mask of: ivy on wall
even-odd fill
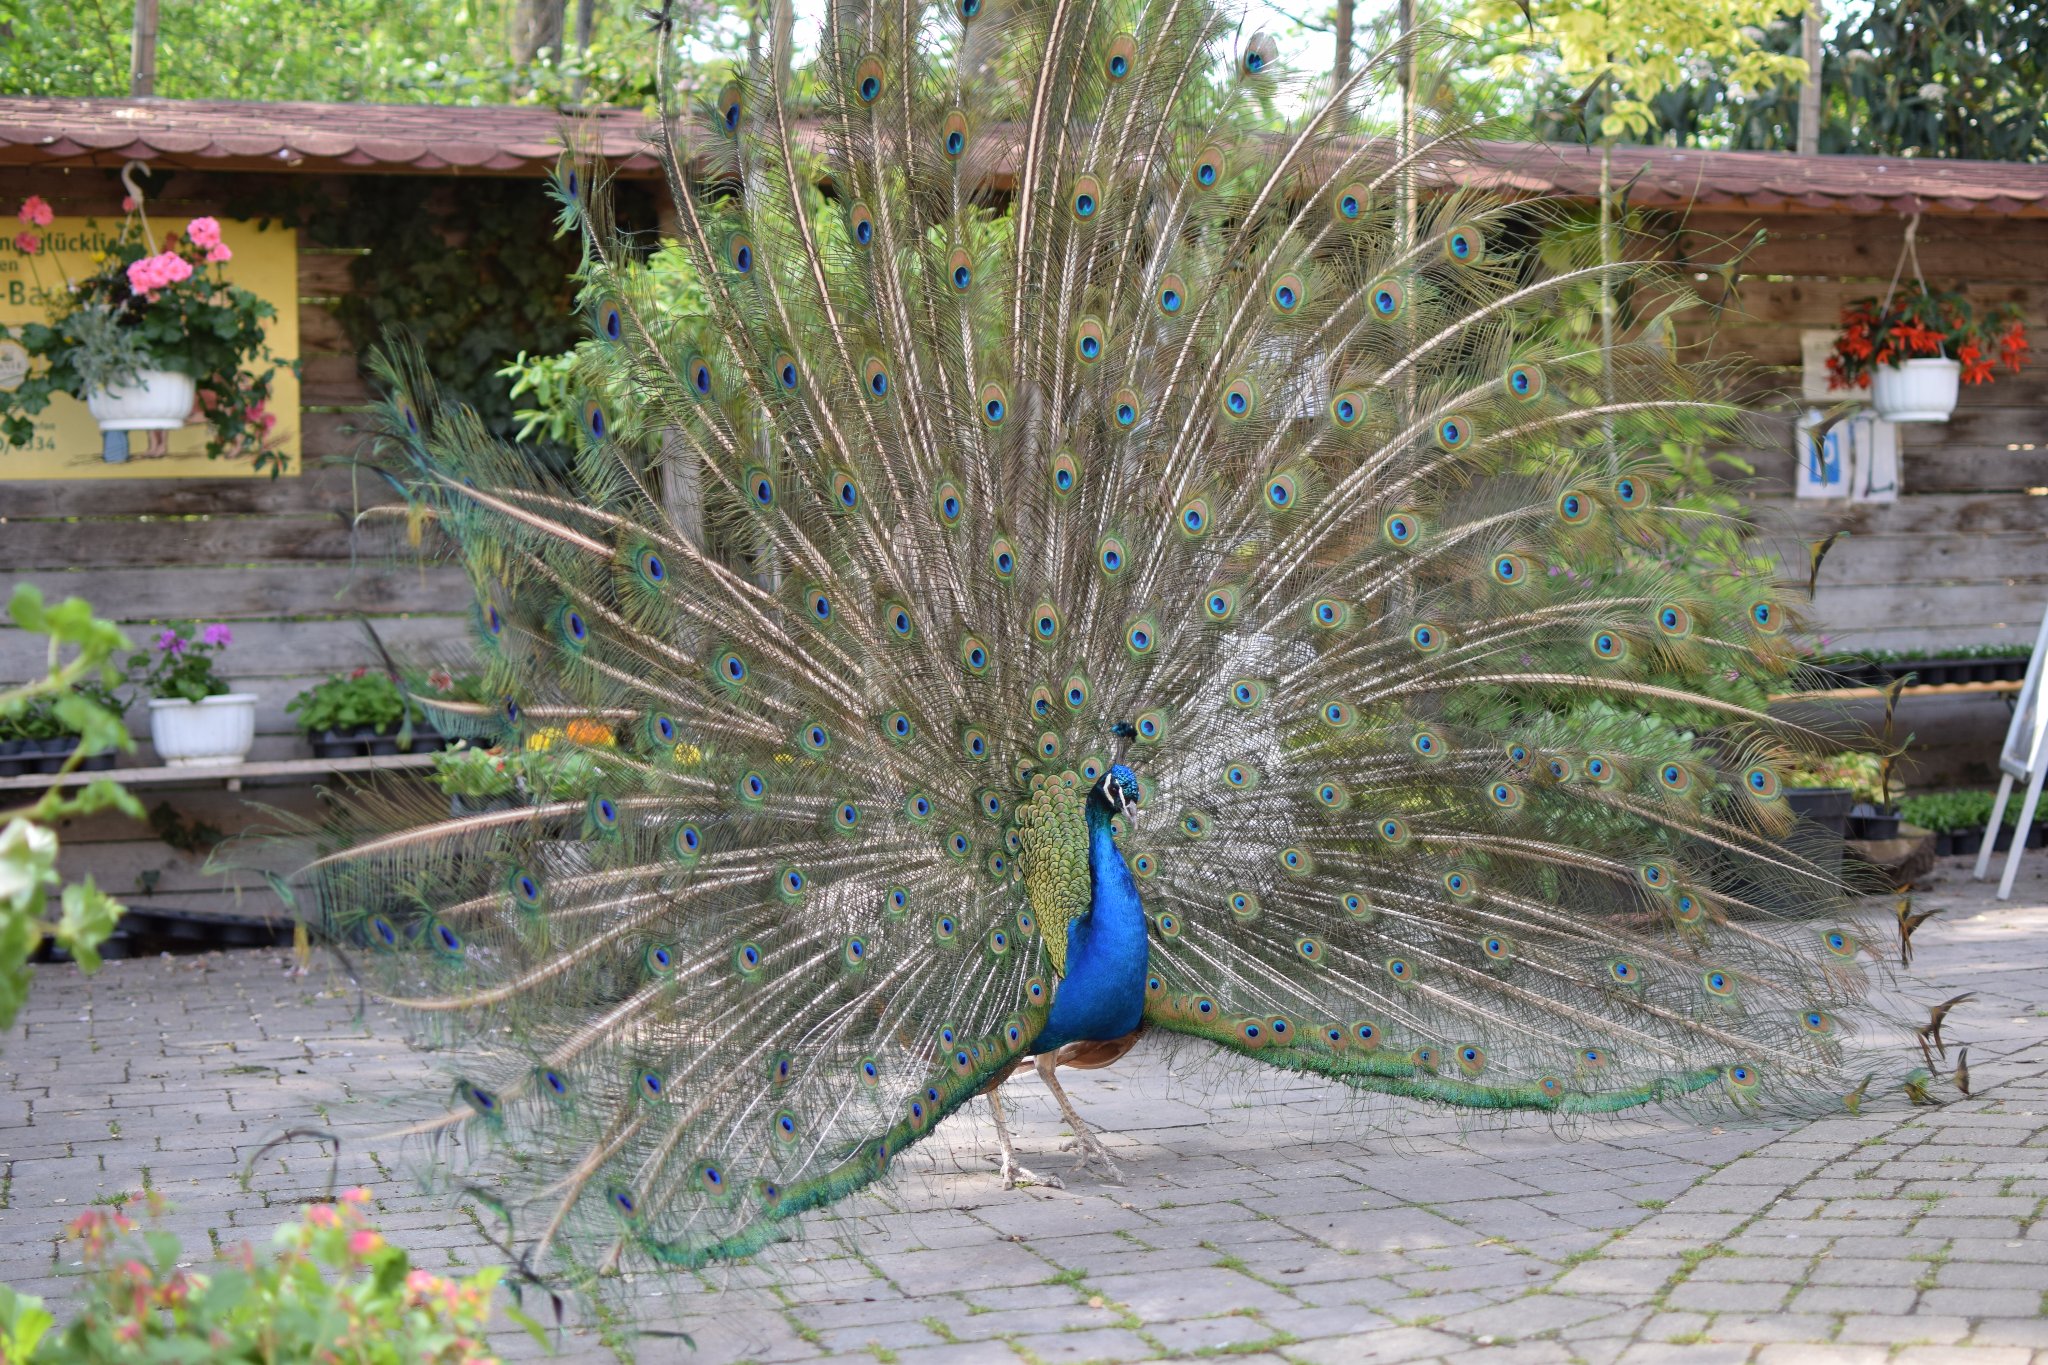
[[[509,436],[516,427],[507,382],[496,373],[522,351],[556,352],[572,346],[587,330],[573,313],[573,274],[581,258],[576,238],[555,236],[555,205],[538,179],[466,179],[456,185],[416,176],[350,176],[339,201],[310,228],[329,244],[368,249],[350,266],[354,290],[338,304],[337,314],[358,356],[365,355],[390,331],[405,330],[416,340],[444,394],[474,408],[492,432]]]

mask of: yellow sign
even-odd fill
[[[207,459],[207,428],[196,420],[169,434],[168,455],[146,457],[146,432],[131,432],[131,458],[124,464],[104,460],[102,434],[82,401],[59,394],[37,417],[34,435],[26,448],[0,441],[0,480],[255,476],[252,457]],[[38,289],[63,290],[66,281],[87,277],[119,235],[119,223],[80,218],[57,218],[49,227],[35,230],[43,250],[32,258],[18,249],[11,232],[0,232],[0,328],[50,320],[50,311],[36,302]],[[254,292],[277,310],[264,327],[270,353],[287,361],[299,355],[297,232],[274,226],[261,230],[251,221],[222,221],[221,234],[234,257],[221,268],[227,282]],[[271,436],[290,457],[286,473],[296,475],[301,467],[299,378],[280,367],[267,410],[280,419]],[[0,389],[13,389],[27,373],[28,358],[16,342],[0,339]],[[158,232],[183,231],[183,219],[152,222]]]

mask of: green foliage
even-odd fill
[[[78,1316],[58,1333],[39,1299],[0,1289],[0,1342],[11,1347],[4,1359],[40,1365],[98,1365],[102,1362],[349,1361],[364,1365],[496,1365],[483,1343],[494,1291],[504,1272],[492,1266],[464,1279],[445,1278],[413,1267],[407,1253],[387,1243],[364,1218],[369,1191],[355,1188],[336,1203],[304,1207],[300,1221],[278,1229],[267,1256],[246,1245],[221,1251],[203,1270],[183,1268],[181,1240],[159,1226],[168,1207],[153,1193],[80,1214],[67,1231],[85,1265]],[[502,1311],[544,1343],[546,1335],[537,1323],[507,1305]],[[126,1209],[137,1202],[145,1206],[142,1220],[131,1218]]]
[[[157,92],[162,97],[358,101],[419,104],[645,104],[652,100],[653,44],[640,0],[597,0],[590,52],[544,51],[528,62],[515,61],[509,41],[517,0],[322,0],[316,4],[281,4],[274,0],[166,0],[161,7]],[[16,94],[125,96],[128,92],[130,11],[104,1],[70,6],[39,0],[0,0],[0,88]],[[741,46],[755,4],[686,3],[675,6],[675,47],[686,68]]]
[[[586,798],[598,789],[604,776],[601,762],[587,750],[569,745],[522,749],[509,752],[460,744],[435,755],[431,778],[445,794],[470,799],[486,799],[522,793],[536,802]]]
[[[1804,78],[1804,62],[1766,46],[1761,26],[1804,8],[1803,0],[1610,0],[1594,7],[1569,0],[1478,0],[1467,13],[1467,25],[1508,49],[1491,63],[1501,78],[1525,86],[1547,79],[1553,91],[1586,103],[1585,134],[1605,138],[1642,137],[1656,126],[1651,101],[1666,90],[1688,86],[1715,73],[1732,89],[1755,90]]]
[[[432,779],[445,794],[468,799],[485,799],[511,795],[515,790],[518,774],[514,756],[461,743],[433,755]]]
[[[1807,756],[1784,776],[1789,787],[1824,788],[1847,788],[1861,801],[1880,804],[1884,799],[1884,761],[1876,754],[1845,751],[1832,754]]]
[[[2039,0],[2009,5],[2001,0],[1964,0],[1929,6],[1910,0],[1880,0],[1849,14],[1824,36],[1820,152],[2027,161],[2048,157],[2048,10]],[[1655,123],[1646,141],[1674,136],[1682,142],[1758,150],[1786,150],[1797,146],[1797,88],[1790,83],[1739,92],[1712,75],[1666,91],[1652,102]],[[1801,48],[1798,22],[1785,20],[1765,27],[1765,45],[1791,55]]]
[[[127,661],[128,674],[137,677],[147,694],[157,699],[181,699],[193,702],[228,693],[228,684],[215,673],[215,658],[232,643],[232,630],[224,624],[199,625],[196,621],[162,627],[151,648],[133,653]]]
[[[1936,833],[1952,833],[1983,829],[1988,823],[1995,798],[1994,793],[1988,790],[1961,791],[1915,795],[1902,798],[1899,807],[1902,818],[1909,823]],[[2008,823],[2016,823],[2017,800],[2008,803]]]
[[[195,219],[183,235],[166,236],[155,250],[132,217],[94,272],[80,280],[40,288],[34,298],[50,319],[16,328],[23,349],[45,363],[11,392],[0,391],[0,437],[20,446],[32,439],[33,418],[59,392],[83,399],[90,390],[148,367],[192,376],[209,428],[208,457],[250,455],[259,471],[282,472],[288,457],[265,442],[276,420],[266,409],[280,360],[268,351],[262,326],[277,313],[273,305],[250,291],[226,284],[220,273],[218,226],[210,219]],[[36,251],[22,252],[33,270]]]
[[[328,214],[319,232],[322,238],[369,249],[351,265],[353,288],[336,310],[356,352],[367,355],[393,330],[406,331],[419,345],[445,397],[473,407],[495,434],[510,435],[514,426],[513,402],[495,374],[528,349],[547,355],[569,349],[587,329],[574,314],[571,278],[581,261],[577,241],[552,235],[553,206],[540,186],[529,180],[470,180],[457,193],[430,205],[420,202],[421,181],[407,177],[352,177],[340,202],[307,212]]]
[[[287,713],[295,716],[301,728],[309,732],[329,730],[346,732],[365,725],[381,732],[396,729],[406,717],[406,702],[397,685],[386,674],[359,669],[346,677],[335,675],[295,696],[286,706]]]
[[[64,886],[56,869],[58,841],[52,826],[61,820],[115,809],[140,820],[141,806],[117,782],[98,778],[78,790],[53,786],[27,806],[0,810],[0,1028],[8,1027],[25,1001],[31,978],[28,961],[46,936],[53,938],[88,972],[99,967],[98,947],[110,933],[123,910],[89,878]],[[113,659],[129,643],[114,624],[94,617],[89,604],[75,596],[51,607],[35,587],[21,583],[13,589],[7,612],[16,628],[49,637],[45,677],[0,691],[0,724],[20,728],[32,713],[81,738],[64,768],[67,773],[86,758],[112,749],[133,750],[119,713],[100,700],[108,693],[86,688],[94,682],[107,689],[117,685],[121,673]],[[51,888],[57,887],[60,915],[53,924],[45,919]]]

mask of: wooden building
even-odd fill
[[[390,495],[375,481],[336,464],[357,448],[351,416],[369,397],[341,301],[375,279],[379,263],[331,226],[299,235],[296,276],[301,393],[302,472],[278,480],[208,476],[59,479],[13,477],[0,447],[0,587],[23,578],[128,622],[197,617],[233,625],[232,682],[262,697],[255,761],[291,761],[307,753],[283,706],[312,680],[374,661],[359,616],[401,650],[456,639],[468,629],[469,595],[454,571],[352,559],[351,519]],[[2048,329],[2048,166],[1625,148],[1615,153],[1615,180],[1669,229],[1670,250],[1709,284],[1726,243],[1762,226],[1768,237],[1749,255],[1735,312],[1721,319],[1716,346],[1779,368],[1796,384],[1802,330],[1833,327],[1844,300],[1882,291],[1915,213],[1920,258],[1931,280],[2022,305],[2031,324]],[[531,186],[537,221],[553,216],[535,182],[557,164],[561,120],[550,110],[0,98],[0,209],[38,193],[61,215],[119,217],[123,163],[146,162],[153,213],[258,220],[314,185],[339,193],[372,177],[391,188],[393,214],[446,215],[466,196],[517,181]],[[1950,424],[1903,429],[1901,495],[1893,504],[1789,503],[1793,450],[1788,417],[1778,449],[1753,452],[1761,479],[1747,495],[1787,513],[1804,530],[1846,526],[1856,533],[1829,558],[1815,612],[1836,647],[1915,648],[2030,640],[2048,600],[2048,362],[1966,395]],[[247,823],[242,798],[213,778],[138,791],[159,812],[154,832],[108,817],[65,830],[68,870],[87,870],[133,906],[264,913],[269,893],[203,872],[204,844]],[[1583,148],[1489,145],[1445,174],[1515,190],[1592,197],[1599,183],[1598,155]],[[1987,695],[1945,699],[1907,724],[1954,753],[1926,774],[1983,767],[2003,725],[2004,701]],[[654,174],[638,116],[610,112],[584,125],[613,169],[630,180]],[[310,812],[314,771],[265,776],[261,801]],[[0,680],[30,675],[41,657],[19,634],[0,629]]]

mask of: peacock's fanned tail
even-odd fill
[[[1734,1105],[1828,1105],[1866,1092],[1873,1029],[1836,854],[1795,829],[1780,774],[1811,737],[1766,715],[1762,698],[1790,666],[1789,615],[1764,580],[1702,576],[1674,559],[1674,532],[1696,516],[1659,452],[1735,420],[1724,376],[1677,364],[1657,315],[1640,309],[1608,357],[1560,319],[1604,280],[1638,302],[1684,295],[1632,251],[1610,265],[1555,205],[1461,188],[1462,138],[1423,97],[1409,136],[1387,125],[1402,54],[1382,53],[1335,90],[1297,79],[1207,0],[834,3],[804,107],[793,104],[785,23],[758,69],[661,120],[685,290],[613,228],[592,166],[570,157],[557,181],[566,223],[585,235],[582,431],[566,456],[512,449],[446,402],[402,350],[387,363],[386,465],[473,580],[496,728],[520,744],[571,750],[557,785],[514,807],[447,816],[398,791],[362,797],[300,891],[384,995],[457,1050],[459,1079],[437,1131],[515,1211],[522,1243],[590,1270],[750,1254],[796,1213],[853,1191],[1029,1049],[1058,980],[1013,863],[1035,779],[1131,763],[1146,797],[1120,834],[1152,921],[1148,1022],[1360,1086],[1461,1105],[1591,1113],[1681,1097]]]

